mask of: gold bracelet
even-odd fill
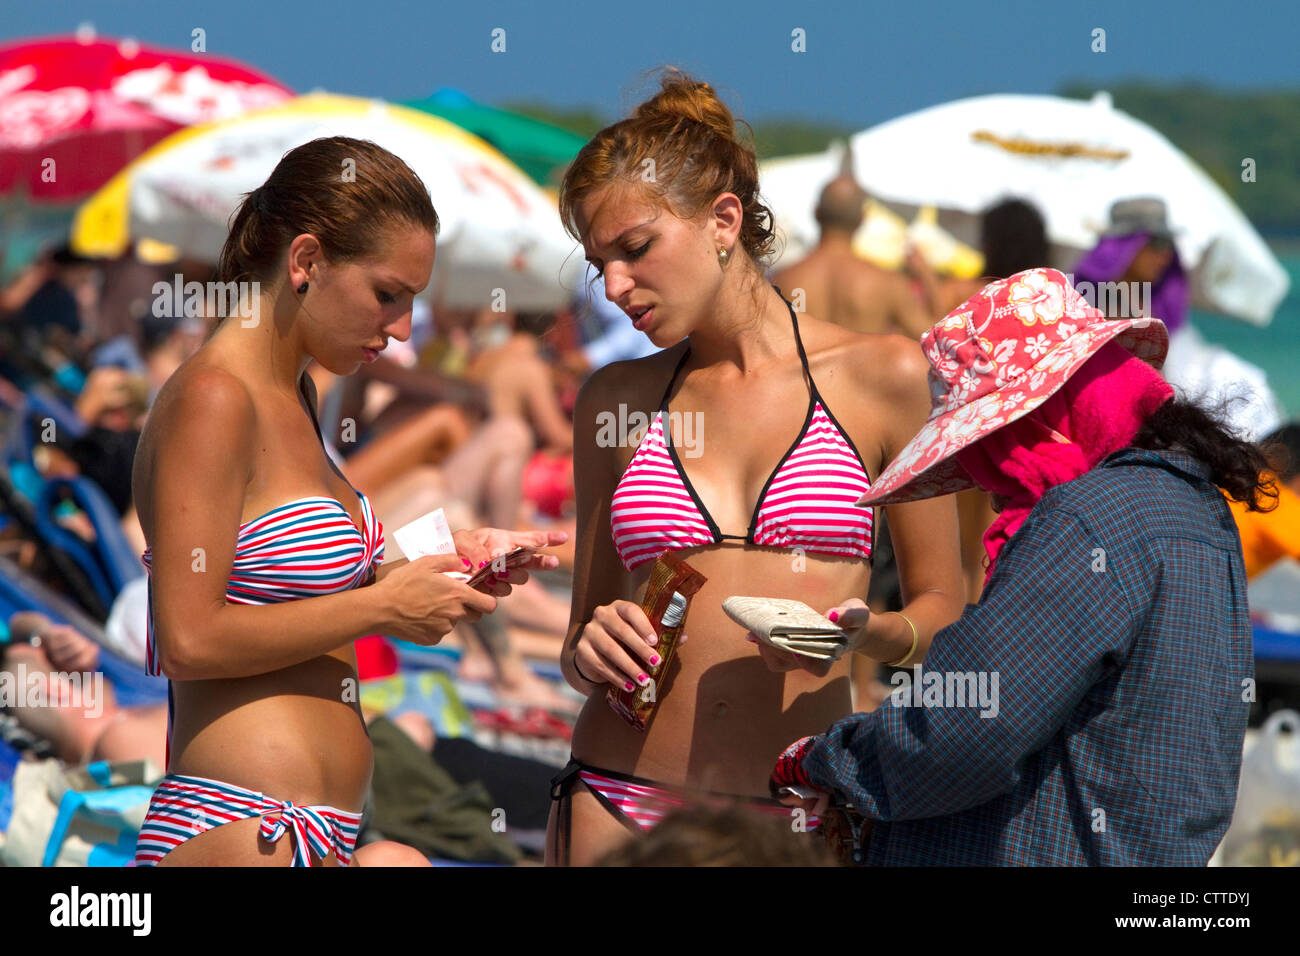
[[[916,626],[909,618],[897,611],[883,612],[889,614],[895,614],[903,618],[910,626],[913,634],[913,638],[910,650],[905,656],[896,662],[887,662],[887,666],[894,667],[901,667],[911,658],[916,651],[919,643],[919,635]]]

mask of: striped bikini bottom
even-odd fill
[[[292,833],[294,845],[293,866],[313,866],[311,854],[322,860],[332,850],[341,866],[350,864],[363,815],[322,805],[302,806],[268,797],[261,793],[207,778],[169,774],[159,784],[154,792],[138,838],[135,859],[135,866],[156,866],[166,854],[185,841],[222,824],[261,816],[260,837],[270,843],[276,842],[287,833]]]
[[[717,797],[734,800],[757,811],[790,820],[793,809],[773,799],[670,787],[644,778],[592,766],[571,758],[568,764],[552,781],[552,800],[562,801],[567,856],[567,831],[570,821],[567,811],[572,788],[579,781],[584,784],[602,805],[627,828],[638,835],[654,828],[670,811],[690,804],[692,796]],[[814,832],[820,823],[818,816],[808,814],[806,820],[806,832]]]

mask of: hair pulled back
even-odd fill
[[[423,227],[436,235],[440,224],[425,185],[402,159],[371,141],[338,136],[313,140],[286,152],[264,184],[246,195],[235,214],[217,264],[219,282],[247,280],[270,282],[294,237],[309,232],[320,241],[325,257],[334,263],[362,259],[378,253],[385,230],[394,224]]]
[[[708,83],[697,81],[676,68],[666,68],[659,93],[639,105],[631,116],[602,129],[583,147],[566,171],[560,190],[559,213],[570,236],[581,240],[575,216],[579,204],[594,191],[615,182],[631,186],[685,220],[695,217],[725,191],[735,194],[742,204],[743,218],[738,243],[756,264],[762,264],[770,257],[775,241],[772,211],[758,198],[757,158],[753,146],[736,138],[736,121]]]

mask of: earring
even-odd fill
[[[718,257],[720,265],[725,268],[726,265],[729,259],[730,252],[724,248],[718,250]]]
[[[301,295],[306,293],[308,289],[308,281],[303,281],[297,288],[297,293]]]

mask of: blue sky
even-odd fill
[[[282,0],[75,0],[37,4],[0,0],[0,42],[69,32],[89,20],[101,35],[130,36],[153,45],[188,48],[194,27],[205,29],[208,51],[255,65],[302,93],[317,87],[343,93],[398,99],[418,98],[442,86],[455,86],[488,103],[531,98],[560,106],[593,106],[611,118],[622,115],[646,90],[643,72],[665,63],[681,65],[717,86],[742,117],[801,116],[861,127],[938,102],[988,92],[1055,92],[1063,82],[1078,80],[1100,87],[1133,77],[1164,82],[1193,81],[1228,89],[1300,89],[1296,44],[1300,14],[1294,4],[1181,2],[1166,0],[1060,4],[1053,0],[939,4],[924,0],[837,2],[826,0],[692,0],[561,3],[544,0],[369,2]],[[1106,53],[1091,52],[1093,28],[1106,30]],[[805,30],[806,53],[792,52],[791,30]],[[504,53],[490,50],[492,29],[505,29]]]

